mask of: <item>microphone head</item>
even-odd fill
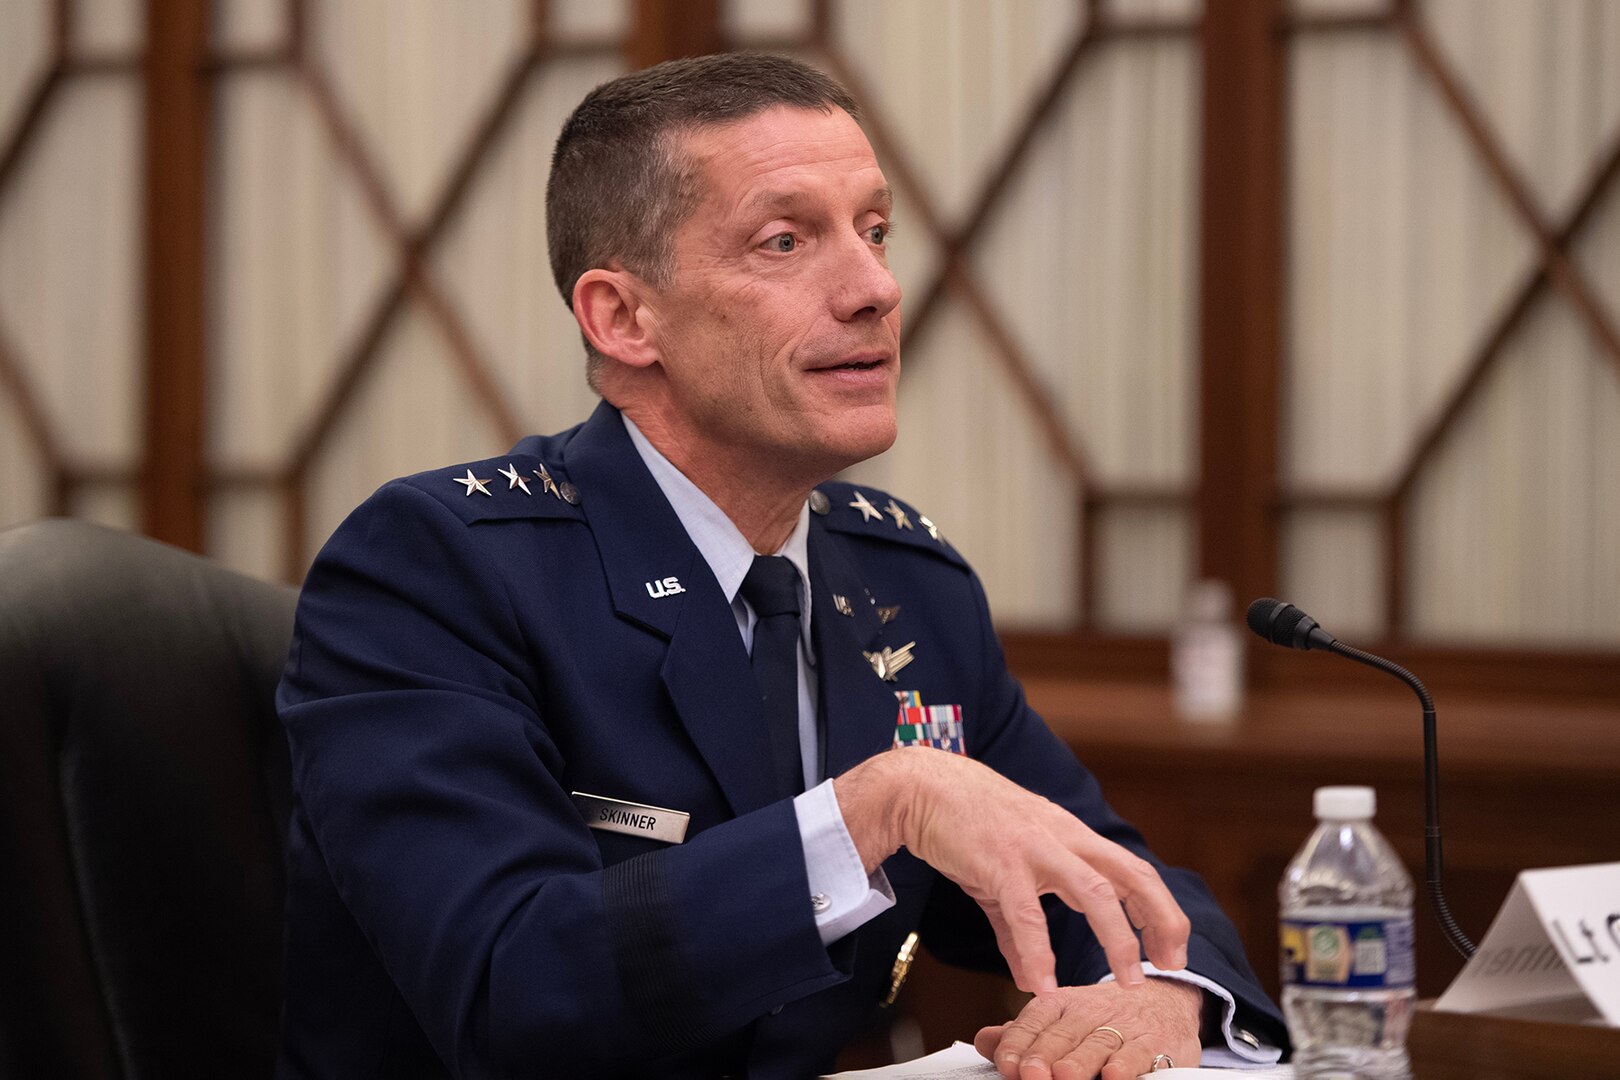
[[[1320,628],[1316,621],[1294,606],[1273,598],[1261,598],[1254,601],[1247,610],[1246,621],[1251,630],[1263,639],[1280,646],[1308,650],[1314,647],[1325,648],[1335,643],[1335,639]]]

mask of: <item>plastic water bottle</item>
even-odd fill
[[[1405,1045],[1414,1004],[1413,881],[1390,845],[1374,826],[1375,792],[1367,787],[1323,787],[1314,792],[1316,828],[1290,864],[1280,885],[1283,1006],[1294,1047],[1294,1069],[1299,1080],[1381,1080],[1411,1076]]]
[[[1240,713],[1243,694],[1243,631],[1232,615],[1232,591],[1225,582],[1206,580],[1196,583],[1188,592],[1182,615],[1171,638],[1171,663],[1174,706],[1179,717],[1190,722],[1233,722]]]

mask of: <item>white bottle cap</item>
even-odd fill
[[[1314,795],[1314,814],[1316,819],[1324,821],[1349,821],[1370,820],[1374,815],[1376,804],[1374,788],[1362,786],[1335,786],[1316,788]]]

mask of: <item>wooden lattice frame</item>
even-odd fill
[[[1283,30],[1294,33],[1383,32],[1398,34],[1421,73],[1430,81],[1483,167],[1537,245],[1538,261],[1517,284],[1460,366],[1461,376],[1424,420],[1392,481],[1377,490],[1325,487],[1279,493],[1274,503],[1279,512],[1294,509],[1348,509],[1377,512],[1382,523],[1385,558],[1386,632],[1399,636],[1407,616],[1407,502],[1422,471],[1474,400],[1537,300],[1551,287],[1569,302],[1604,353],[1620,373],[1620,337],[1616,321],[1570,253],[1570,248],[1620,171],[1620,129],[1608,140],[1580,185],[1574,205],[1562,221],[1554,222],[1537,204],[1528,184],[1511,160],[1483,110],[1445,58],[1411,0],[1393,0],[1385,11],[1346,17],[1295,17],[1284,21]]]
[[[271,49],[229,51],[212,56],[208,70],[216,77],[243,70],[285,70],[300,86],[342,165],[355,181],[374,225],[395,256],[392,278],[375,299],[355,338],[344,348],[313,412],[300,428],[284,461],[264,468],[210,468],[210,489],[274,490],[282,501],[284,576],[296,580],[308,559],[305,491],[311,469],[366,374],[377,364],[386,335],[411,300],[426,314],[475,400],[503,440],[514,441],[523,430],[455,303],[433,276],[428,257],[511,118],[524,90],[544,62],[557,57],[615,54],[626,44],[618,39],[560,40],[549,33],[545,0],[533,0],[528,39],[503,76],[493,102],[472,126],[446,182],[420,221],[406,221],[374,154],[308,42],[307,0],[285,0],[286,40]],[[1062,418],[1036,369],[979,283],[967,257],[1028,158],[1039,131],[1067,98],[1086,62],[1104,42],[1122,39],[1197,36],[1198,21],[1111,18],[1102,0],[1079,0],[1086,16],[977,193],[963,221],[948,224],[903,150],[879,103],[837,44],[832,0],[813,0],[810,34],[801,39],[763,44],[813,53],[862,100],[874,146],[911,198],[910,211],[941,252],[939,268],[909,309],[904,341],[911,343],[934,321],[946,295],[954,296],[983,331],[1022,405],[1036,423],[1049,452],[1072,480],[1082,533],[1080,585],[1083,623],[1091,623],[1097,590],[1096,527],[1102,508],[1126,505],[1187,507],[1193,496],[1187,485],[1104,485],[1093,474],[1081,438]],[[27,107],[0,151],[0,196],[61,82],[68,76],[138,72],[140,56],[86,56],[72,52],[72,0],[54,0],[57,48],[52,63],[29,94]],[[54,482],[51,512],[65,513],[72,490],[82,482],[134,480],[135,466],[92,466],[67,462],[0,324],[0,388],[9,391]]]
[[[365,375],[379,362],[385,337],[411,301],[417,303],[439,335],[478,407],[486,414],[500,439],[514,443],[525,430],[499,387],[491,360],[479,349],[463,315],[432,273],[428,258],[463,201],[480,169],[507,130],[527,87],[546,62],[563,58],[619,54],[625,43],[617,37],[563,39],[550,32],[546,0],[531,0],[528,37],[500,79],[493,102],[474,121],[444,183],[419,221],[406,220],[374,154],[308,42],[307,0],[286,0],[287,41],[270,50],[222,55],[213,62],[216,72],[252,69],[285,70],[303,90],[340,163],[355,180],[379,234],[393,250],[395,264],[391,279],[376,297],[355,338],[342,351],[317,406],[296,435],[286,461],[269,469],[214,470],[211,482],[222,488],[275,489],[283,505],[283,574],[291,581],[300,577],[307,562],[306,486],[309,474]]]
[[[1145,18],[1123,19],[1110,14],[1104,0],[1076,0],[1083,9],[1081,24],[1017,125],[1001,156],[993,162],[961,222],[947,222],[886,118],[882,105],[840,47],[837,38],[833,0],[812,0],[810,29],[804,38],[749,43],[753,46],[813,53],[861,102],[865,128],[885,168],[906,192],[908,217],[940,247],[940,264],[917,298],[908,300],[902,347],[916,341],[937,316],[947,293],[955,297],[992,345],[992,357],[1010,381],[1019,404],[1035,422],[1049,454],[1072,481],[1079,525],[1079,626],[1087,629],[1095,623],[1099,576],[1097,533],[1101,510],[1128,506],[1191,508],[1194,492],[1189,484],[1104,484],[1090,465],[1082,436],[1065,421],[1026,350],[1020,345],[973,270],[968,255],[1029,159],[1038,135],[1073,91],[1081,72],[1105,43],[1130,40],[1197,38],[1200,20]]]
[[[53,0],[50,6],[52,27],[48,61],[22,97],[23,105],[11,129],[0,135],[0,202],[10,197],[24,161],[40,140],[46,118],[68,84],[75,79],[139,76],[142,58],[139,53],[106,53],[85,49],[77,43],[73,0]],[[46,510],[53,515],[67,514],[75,491],[88,484],[133,484],[138,473],[135,463],[81,461],[71,458],[51,423],[0,311],[0,391],[9,397],[17,411],[26,437],[39,458],[47,478]]]

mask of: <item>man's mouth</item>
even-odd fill
[[[858,356],[837,364],[831,364],[813,370],[823,371],[867,371],[881,366],[887,358],[881,355],[875,356]]]

